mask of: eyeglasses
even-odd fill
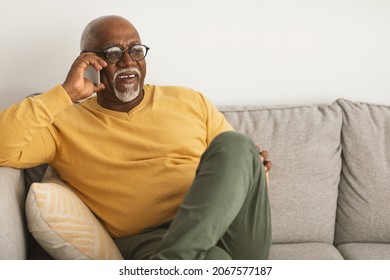
[[[86,52],[93,52],[97,54],[104,54],[104,55],[108,63],[114,64],[118,62],[122,59],[124,52],[127,52],[133,61],[139,61],[143,60],[146,56],[150,48],[144,45],[140,44],[136,44],[127,49],[116,46],[111,47],[103,51],[91,50],[83,51]]]

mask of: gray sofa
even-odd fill
[[[390,259],[390,106],[373,105],[340,99],[331,104],[290,107],[225,107],[219,108],[235,128],[251,136],[260,147],[269,151],[273,164],[270,174],[269,194],[271,203],[273,242],[271,249],[270,259],[338,259]],[[0,259],[25,259],[31,240],[26,232],[24,206],[26,192],[24,184],[25,176],[24,171],[2,167],[0,171]]]

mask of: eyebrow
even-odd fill
[[[119,44],[111,43],[110,44],[104,45],[105,46],[101,49],[105,50],[112,47],[119,47],[123,48],[124,47]],[[137,40],[138,41],[134,41],[130,42],[129,47],[131,47],[138,44],[141,44],[141,42]]]

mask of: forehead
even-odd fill
[[[140,38],[138,33],[134,26],[130,23],[126,21],[122,20],[112,20],[103,22],[97,26],[94,30],[95,44],[94,48],[103,49],[114,45],[123,47],[127,47],[135,43],[140,43]]]

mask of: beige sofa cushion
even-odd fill
[[[390,260],[390,244],[378,243],[349,243],[343,244],[338,246],[337,248],[345,259],[352,260]]]
[[[269,260],[343,260],[343,257],[337,249],[332,244],[311,242],[309,243],[301,243],[279,244],[272,244],[270,252]]]
[[[51,173],[51,168],[48,169],[42,182],[32,184],[28,193],[26,203],[26,213],[29,230],[37,241],[50,255],[56,259],[123,259],[123,258],[113,240],[108,234],[103,226],[84,203],[66,183],[59,179],[55,173]]]
[[[342,129],[343,163],[340,185],[340,189],[338,205],[336,232],[336,244],[356,242],[390,243],[390,126],[390,107],[360,103],[355,103],[345,100],[337,101],[343,110],[344,118],[344,124]]]
[[[9,260],[24,259],[27,257],[26,252],[27,247],[25,235],[26,229],[24,222],[24,204],[25,194],[22,170],[15,169],[8,167],[0,167],[0,260]]]
[[[256,108],[250,107],[234,108],[224,107],[220,108],[230,123],[238,130],[250,135],[256,144],[262,148],[269,151],[273,166],[269,174],[270,180],[269,192],[270,198],[272,221],[273,243],[310,242],[320,242],[333,243],[334,237],[337,196],[341,165],[341,158],[340,135],[342,120],[341,109],[335,104],[330,105],[294,107],[286,108]]]

